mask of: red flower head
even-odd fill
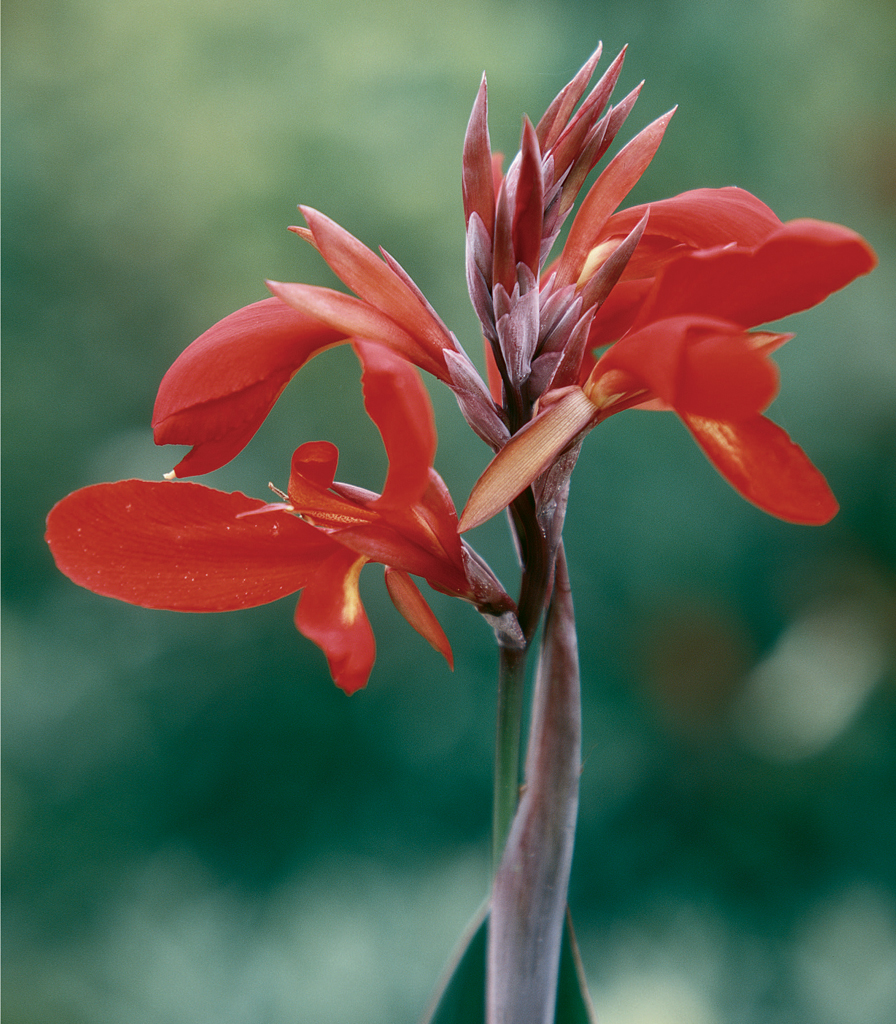
[[[357,589],[360,571],[369,561],[385,564],[388,591],[406,620],[452,663],[449,641],[410,575],[421,576],[435,589],[471,602],[499,629],[514,631],[513,603],[490,572],[458,535],[456,513],[444,483],[432,467],[437,439],[429,399],[415,369],[380,345],[358,342],[354,347],[362,363],[365,406],[381,433],[389,459],[389,470],[382,495],[334,481],[339,451],[329,442],[311,442],[295,451],[285,502],[270,505],[239,493],[227,494],[198,484],[131,480],[83,488],[60,501],[48,516],[47,538],[58,567],[75,582],[98,593],[146,607],[195,612],[222,611],[258,606],[302,590],[295,617],[296,627],[325,651],[335,683],[350,693],[366,685],[375,657],[374,638]]]
[[[476,484],[460,524],[465,531],[495,514],[533,483],[539,504],[549,506],[563,481],[544,477],[564,453],[567,478],[584,435],[609,415],[633,407],[675,410],[718,470],[742,495],[769,513],[797,523],[827,523],[838,507],[822,475],[784,432],[762,415],[777,393],[777,372],[767,355],[791,336],[749,329],[808,308],[875,267],[875,256],[863,238],[840,226],[806,219],[783,224],[765,204],[738,188],[696,190],[658,203],[615,212],[654,156],[671,115],[665,115],[640,133],[609,163],[582,201],[560,256],[536,284],[536,275],[582,180],[632,105],[635,93],[599,118],[621,61],[621,54],[572,118],[570,112],[583,94],[595,57],[560,95],[535,130],[524,127],[522,151],[491,197],[483,181],[489,156],[483,87],[471,121],[465,160],[468,225],[468,281],[490,350],[513,435]],[[591,351],[610,345],[598,359]],[[530,207],[542,204],[542,220]]]
[[[744,496],[772,514],[803,524],[827,522],[838,508],[822,475],[785,433],[762,415],[777,392],[777,372],[768,356],[790,336],[752,329],[814,305],[876,264],[868,244],[845,227],[806,220],[783,224],[767,206],[740,189],[698,190],[650,205],[617,211],[658,150],[672,111],[645,128],[608,163],[581,201],[558,259],[544,269],[552,246],[587,177],[614,141],[640,90],[608,106],[622,66],[622,52],[586,97],[599,49],[534,125],[525,120],[520,151],[504,176],[489,143],[485,80],[474,104],[462,153],[468,287],[487,345],[489,385],[406,272],[387,252],[377,255],[321,213],[302,207],[308,227],[292,229],[315,247],[353,294],[303,284],[268,282],[274,297],[238,310],[208,330],[182,353],[162,380],[153,415],[155,442],[191,445],[172,476],[211,472],[234,458],[251,439],[292,377],[308,360],[329,347],[351,341],[363,365],[366,408],[383,436],[390,467],[382,495],[335,482],[337,451],[324,441],[298,448],[284,501],[272,504],[191,484],[126,481],[76,491],[52,509],[47,537],[62,572],[97,593],[156,608],[211,611],[250,607],[301,590],[296,626],[325,650],[336,682],[349,692],[366,684],[375,649],[356,583],[366,562],[384,563],[389,591],[403,615],[450,661],[449,644],[410,576],[473,603],[491,621],[505,647],[524,643],[513,603],[481,560],[458,537],[454,505],[432,465],[436,441],[429,402],[414,366],[450,386],[468,423],[497,454],[475,487],[460,524],[466,530],[513,502],[514,527],[528,565],[520,611],[529,638],[549,590],[571,473],[582,439],[600,420],[631,407],[675,410],[721,474]]]

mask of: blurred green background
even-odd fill
[[[285,231],[299,202],[320,208],[371,245],[382,244],[407,267],[470,351],[480,352],[464,283],[459,171],[462,135],[483,68],[489,74],[492,144],[513,154],[524,110],[535,118],[602,38],[608,55],[631,43],[620,93],[648,79],[622,139],[676,103],[681,107],[632,202],[735,183],[757,193],[785,219],[808,216],[847,223],[871,239],[883,266],[795,324],[797,338],[780,353],[783,390],[772,411],[828,475],[843,508],[822,530],[783,525],[744,503],[714,474],[674,417],[634,413],[615,418],[589,439],[575,475],[566,536],[579,621],[585,697],[582,806],[570,898],[602,1024],[882,1024],[896,1018],[896,354],[894,342],[896,211],[896,13],[889,0],[770,0],[407,2],[299,4],[281,0],[6,0],[4,313],[5,937],[6,1024],[381,1024],[416,1020],[455,939],[486,891],[495,659],[489,634],[470,609],[434,600],[457,654],[454,674],[399,620],[374,569],[363,579],[381,653],[368,690],[348,699],[331,684],[320,652],[292,630],[292,601],[236,615],[183,616],[132,609],[78,589],[56,574],[41,535],[50,505],[79,485],[131,476],[158,478],[178,457],[153,446],[148,424],[157,383],[177,353],[219,317],[264,295],[263,277],[333,283],[314,250]],[[349,352],[333,351],[304,370],[246,453],[208,482],[264,497],[268,480],[284,485],[293,447],[323,437],[341,445],[340,478],[379,489],[385,467],[377,435],[360,413],[358,371]],[[437,464],[461,505],[488,456],[445,393],[432,388],[441,434]],[[480,529],[473,541],[513,590],[514,572],[502,523]]]

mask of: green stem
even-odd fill
[[[534,499],[531,489],[527,489],[511,505],[511,527],[517,536],[523,568],[518,606],[518,618],[527,642],[525,651],[501,648],[498,679],[496,740],[493,817],[493,870],[497,871],[519,800],[521,732],[527,656],[530,644],[543,612],[549,575],[546,563],[546,547],[544,535],[537,521]]]
[[[526,651],[517,651],[501,648],[498,684],[493,815],[493,870],[497,871],[519,800],[521,731],[526,659]]]

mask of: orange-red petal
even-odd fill
[[[784,224],[755,248],[725,247],[688,253],[672,260],[659,271],[653,290],[635,319],[634,328],[653,320],[688,313],[719,317],[747,327],[768,323],[814,306],[861,275],[871,272],[877,261],[872,250],[861,236],[842,226],[814,220],[798,220]]]
[[[372,343],[356,342],[354,346],[364,369],[362,379],[365,408],[380,432],[389,461],[387,477],[382,495],[375,504],[379,507],[407,507],[418,502],[429,485],[429,472],[434,460],[437,444],[437,437],[431,401],[416,368],[384,346]]]
[[[404,358],[442,380],[447,380],[448,374],[443,359],[434,357],[428,347],[398,324],[395,320],[363,300],[332,289],[298,283],[267,281],[267,286],[275,296],[291,307],[336,331],[341,338],[356,337],[380,342],[390,347]]]
[[[722,476],[746,499],[768,513],[787,521],[807,525],[822,525],[831,520],[840,508],[824,477],[808,458],[801,448],[792,441],[784,430],[766,418],[758,416],[737,422],[727,422],[703,417],[683,415],[683,420],[704,452]]]
[[[337,548],[335,542],[283,510],[247,515],[263,508],[265,503],[237,493],[226,493],[193,483],[128,480],[83,488],[62,499],[48,515],[46,537],[58,568],[77,584],[99,594],[145,607],[192,612],[226,611],[262,605],[300,590],[318,571],[323,561]]]
[[[375,660],[375,642],[370,624],[362,604],[358,587],[359,574],[367,559],[339,547],[323,564],[304,590],[296,608],[295,623],[298,630],[324,651],[334,682],[349,695],[366,685]]]
[[[318,250],[339,278],[363,300],[390,318],[416,340],[424,352],[439,366],[443,366],[442,348],[453,347],[452,339],[438,319],[414,291],[389,265],[341,226],[316,210],[302,206],[301,210],[307,221]]]
[[[407,573],[387,566],[385,570],[385,580],[388,592],[395,606],[410,625],[438,652],[445,658],[452,671],[454,667],[453,656],[449,641],[435,615],[418,588]]]
[[[556,283],[557,288],[577,281],[591,249],[612,214],[638,181],[655,155],[667,126],[675,110],[663,115],[645,128],[618,153],[597,179],[582,202],[570,229],[570,233],[558,263]]]
[[[618,369],[639,381],[645,390],[679,412],[724,419],[741,419],[765,410],[779,389],[776,366],[765,355],[766,346],[753,344],[753,336],[734,324],[706,317],[679,316],[649,324],[640,330],[634,330],[604,353],[591,375],[591,381]]]
[[[211,327],[184,350],[164,376],[157,395],[152,421],[155,443],[189,445],[193,447],[174,470],[179,477],[212,472],[234,458],[254,436],[292,376],[316,354],[347,339],[346,335],[275,299],[266,299],[238,310]]]

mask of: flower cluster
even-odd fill
[[[816,304],[875,265],[874,253],[856,233],[810,219],[783,223],[760,200],[737,188],[701,189],[645,206],[618,209],[660,146],[671,112],[641,131],[607,164],[579,203],[560,254],[549,263],[550,252],[588,177],[609,148],[634,104],[639,90],[610,105],[625,54],[620,54],[586,97],[599,49],[534,125],[525,120],[520,151],[504,175],[488,141],[486,81],[482,80],[462,150],[468,288],[486,340],[487,381],[399,263],[384,250],[379,256],[322,213],[302,207],[307,227],[296,228],[354,294],[298,283],[267,282],[273,297],[239,310],[209,329],[182,353],[161,382],[153,417],[155,443],[191,446],[166,482],[124,481],[85,488],[60,501],[48,518],[47,538],[59,568],[82,587],[142,606],[189,611],[221,611],[258,605],[301,590],[295,621],[298,629],[324,650],[335,682],[349,693],[366,684],[374,661],[374,641],[358,592],[358,574],[369,561],[385,565],[388,591],[406,620],[450,661],[449,642],[411,576],[474,605],[490,622],[502,647],[522,647],[531,636],[550,590],[572,469],[584,436],[605,418],[630,407],[674,410],[720,473],[746,498],[773,515],[799,523],[826,523],[838,508],[822,475],[782,430],[764,416],[779,384],[769,354],[790,336],[755,328]],[[284,500],[273,504],[172,479],[211,472],[233,459],[251,439],[293,376],[315,355],[340,343],[351,343],[362,366],[365,408],[381,433],[390,464],[382,495],[334,481],[338,452],[327,442],[305,443],[295,451]],[[469,425],[496,453],[460,517],[433,465],[437,439],[419,368],[451,388]],[[459,534],[508,507],[522,551],[524,587],[515,604],[483,561]]]

